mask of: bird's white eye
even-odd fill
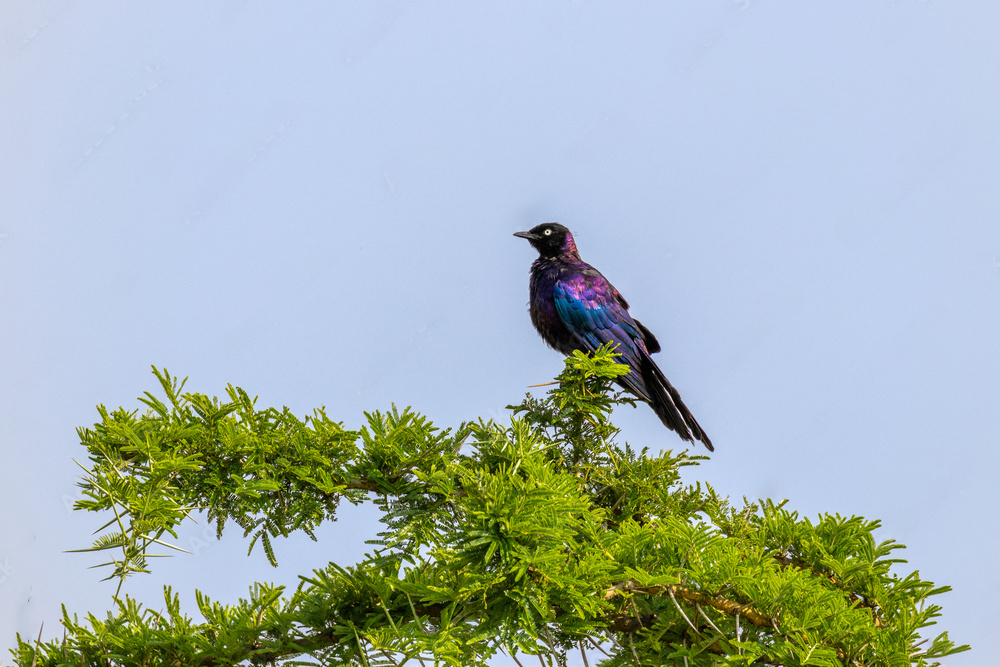
[[[552,230],[550,229],[545,229],[543,233],[544,235],[548,236],[552,234]]]

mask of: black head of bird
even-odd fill
[[[538,225],[527,231],[514,233],[515,236],[528,240],[542,257],[556,257],[560,255],[572,254],[576,253],[576,246],[570,230],[559,223],[550,222]]]

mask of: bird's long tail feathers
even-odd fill
[[[653,361],[646,355],[641,356],[639,370],[653,409],[664,425],[673,430],[685,441],[701,441],[709,451],[714,451],[714,447],[706,434],[683,402],[677,390],[673,387]]]

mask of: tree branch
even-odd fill
[[[730,615],[741,615],[758,627],[772,628],[774,621],[753,608],[750,604],[742,604],[725,598],[711,596],[682,585],[670,585],[644,586],[632,579],[616,584],[608,589],[605,594],[605,600],[611,600],[617,595],[628,593],[635,593],[647,595],[657,595],[666,594],[679,597],[689,602],[709,606]]]

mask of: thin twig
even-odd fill
[[[636,621],[642,626],[642,615],[634,601],[634,597],[630,597],[629,602],[634,612],[636,617]]]
[[[587,639],[594,647],[606,656],[610,658],[610,654],[606,651],[592,638],[588,636]]]
[[[741,634],[740,621],[740,615],[738,612],[736,615],[736,637],[738,642],[742,642]],[[743,653],[742,647],[738,647],[738,655]]]
[[[33,659],[30,667],[36,667],[38,658],[38,654],[40,646],[40,642],[42,635],[44,627],[44,622],[42,622],[40,628],[38,636],[33,654]]]
[[[362,645],[356,628],[352,622],[351,624],[351,628],[354,633],[357,644],[363,663],[366,667],[371,667],[367,655],[367,653]]]
[[[428,632],[418,616],[409,593],[405,593],[407,599],[415,622],[420,629],[425,635]]]
[[[550,630],[548,624],[544,624],[543,629],[545,630],[546,640],[549,647],[550,659],[551,664],[551,659],[556,653]]]
[[[628,634],[629,643],[629,647],[631,651],[636,667],[642,667],[640,662],[636,651],[634,647],[634,643],[632,638],[633,633]]]
[[[724,635],[705,613],[702,609],[701,606],[696,603],[696,608],[701,615],[709,624],[715,631],[721,635]]]
[[[695,633],[696,635],[700,637],[700,633],[696,627],[691,621],[687,615],[681,607],[677,601],[671,586],[668,591],[677,609],[682,616]]]
[[[579,640],[579,646],[584,664],[584,667],[590,667],[586,654],[583,640]]]
[[[692,540],[692,542],[684,556],[679,567],[683,568],[686,566],[687,560],[695,546],[695,544]]]

